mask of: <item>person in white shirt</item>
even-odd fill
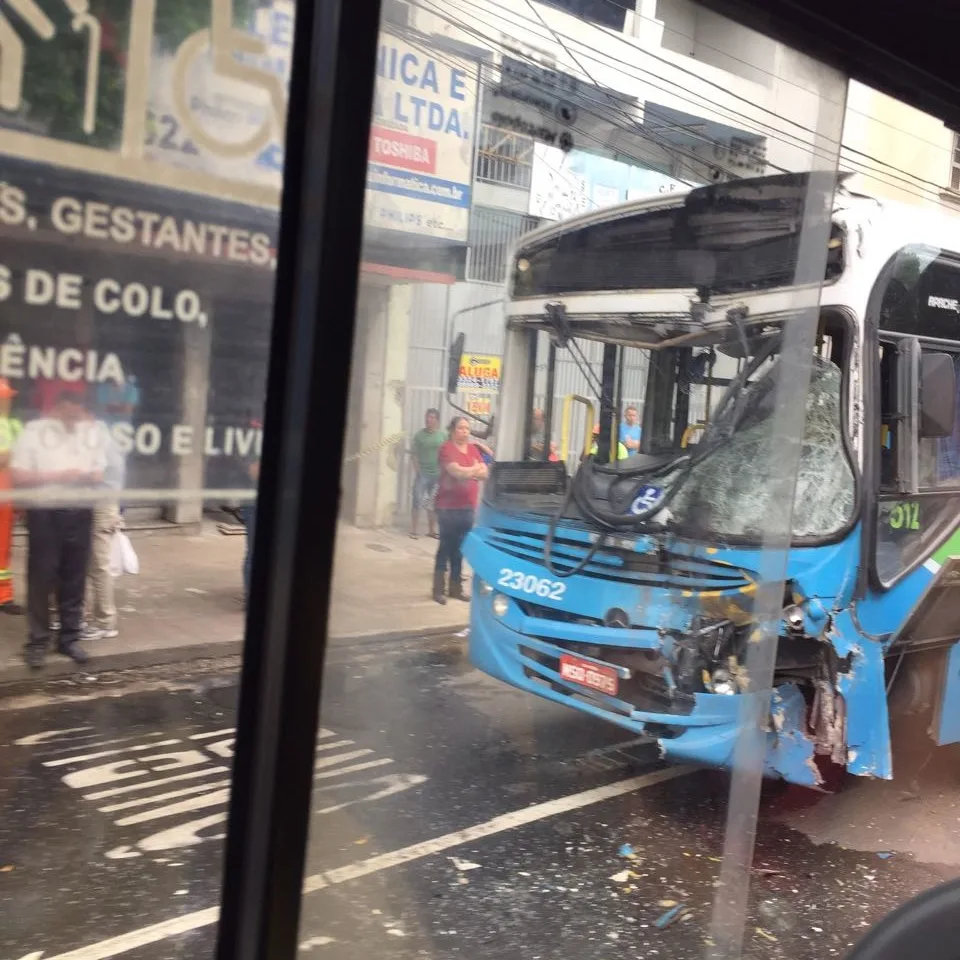
[[[118,500],[106,499],[94,505],[91,548],[86,589],[86,607],[89,624],[80,637],[84,642],[118,637],[118,623],[113,576],[110,571],[111,546],[115,535],[123,526]],[[102,433],[106,462],[102,484],[103,490],[111,496],[118,495],[123,488],[125,480],[125,459],[111,433],[107,422],[100,420],[95,423]]]
[[[51,638],[49,600],[51,593],[58,598],[60,617],[59,651],[80,664],[89,658],[78,642],[82,625],[85,583],[90,550],[93,511],[90,500],[77,502],[76,492],[100,489],[108,465],[102,427],[90,418],[80,395],[62,390],[56,397],[50,415],[28,423],[17,441],[10,460],[13,486],[24,492],[28,533],[27,587],[28,629],[25,658],[32,670],[42,667]]]

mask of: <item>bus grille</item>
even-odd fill
[[[724,563],[668,553],[640,553],[625,548],[603,545],[593,556],[579,575],[645,587],[699,591],[738,591],[750,586],[754,582],[744,571]],[[490,534],[488,542],[500,551],[516,558],[543,564],[545,535],[531,533],[519,534],[498,529]],[[588,545],[580,541],[558,536],[554,538],[551,555],[554,568],[565,573],[571,570],[581,562],[589,550]]]

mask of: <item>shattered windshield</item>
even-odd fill
[[[782,361],[777,360],[747,389],[740,405],[743,412],[731,437],[694,465],[669,505],[672,520],[687,532],[735,537],[761,537],[765,519],[776,506],[771,478],[781,439],[773,435],[771,425]],[[806,404],[806,418],[796,490],[793,523],[793,537],[823,537],[839,531],[851,520],[855,507],[855,478],[844,446],[842,408],[842,375],[838,366],[824,357],[815,357]]]

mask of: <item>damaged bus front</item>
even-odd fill
[[[782,508],[773,481],[784,446],[772,429],[781,379],[790,371],[781,347],[789,324],[800,323],[793,284],[806,178],[786,176],[692,190],[689,195],[613,208],[525,236],[513,260],[495,466],[465,550],[475,574],[469,651],[476,666],[508,683],[657,739],[666,758],[729,767],[744,693],[758,692],[745,668],[748,645],[759,636],[755,601],[761,581],[763,532]],[[954,533],[960,519],[960,440],[956,416],[960,339],[944,303],[960,295],[960,232],[948,221],[921,217],[851,193],[839,183],[829,223],[829,242],[806,402],[774,675],[766,721],[768,774],[815,787],[831,762],[863,775],[891,777],[890,710],[927,715],[937,743],[960,741],[960,715],[953,708],[960,684],[960,603],[952,602]]]

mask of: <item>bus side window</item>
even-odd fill
[[[960,418],[955,423],[952,436],[933,438],[920,438],[920,489],[960,488]],[[955,354],[953,360],[955,368],[960,375],[960,354]],[[937,346],[935,351],[942,352],[942,347]],[[958,397],[958,409],[960,409],[960,397]]]
[[[896,370],[897,364],[897,350],[895,344],[887,342],[880,345],[880,432],[879,443],[880,485],[881,489],[895,490],[897,485],[897,442],[898,420]]]

